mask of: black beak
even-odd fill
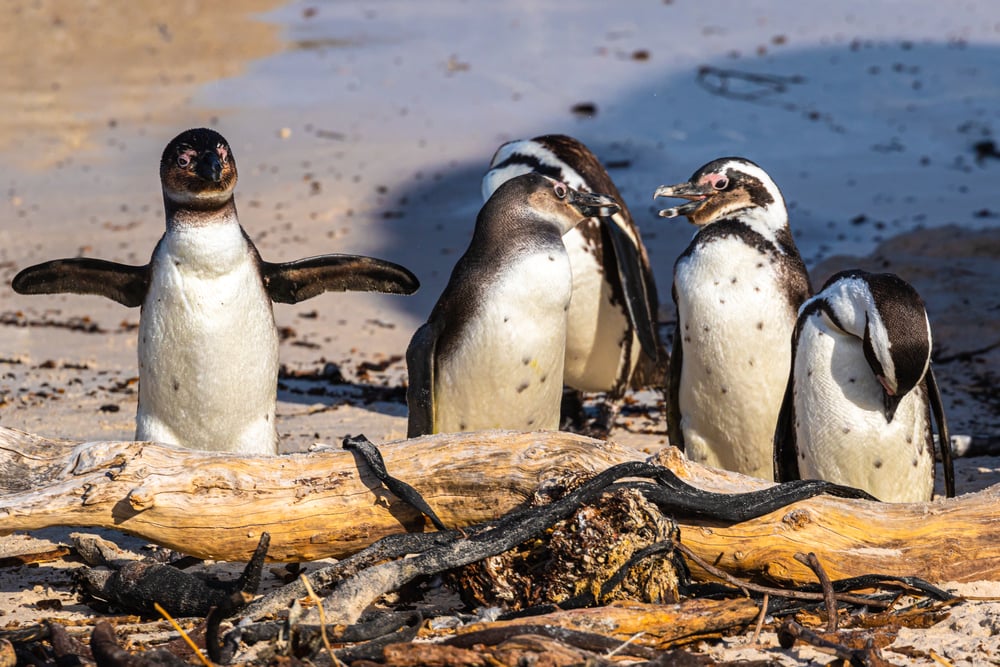
[[[892,395],[883,389],[883,411],[887,421],[887,423],[891,423],[894,417],[896,411],[904,395]]]
[[[689,199],[689,202],[675,207],[664,209],[659,212],[660,217],[672,218],[682,215],[688,215],[698,209],[715,190],[711,185],[701,186],[689,182],[666,186],[660,186],[654,193],[654,198],[667,197]]]
[[[570,188],[569,196],[569,202],[585,217],[589,218],[608,217],[613,215],[619,211],[620,207],[614,198],[606,195],[580,192]]]
[[[196,172],[202,179],[216,183],[221,182],[222,164],[217,154],[213,151],[205,154],[200,158],[196,167]]]

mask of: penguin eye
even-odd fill
[[[190,166],[193,160],[197,155],[197,151],[189,146],[181,146],[176,159],[178,165],[182,168],[186,168]]]
[[[567,196],[568,192],[568,188],[562,183],[556,183],[554,187],[554,191],[556,195],[559,199],[563,199]]]
[[[720,176],[712,182],[713,188],[720,191],[726,189],[729,185],[729,181],[728,177],[724,176]]]

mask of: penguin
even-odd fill
[[[773,479],[773,436],[791,364],[789,343],[799,307],[811,293],[810,278],[792,237],[783,196],[771,177],[760,167],[746,158],[728,157],[712,161],[697,170],[688,182],[656,189],[654,197],[680,197],[691,201],[659,212],[663,218],[683,215],[700,228],[675,263],[672,292],[676,308],[676,324],[671,355],[668,418],[669,442],[684,450],[691,460],[765,479]]]
[[[572,270],[572,297],[568,314],[564,376],[564,384],[577,391],[608,393],[595,428],[605,432],[611,429],[626,389],[664,384],[665,371],[660,369],[667,356],[656,329],[659,302],[653,272],[638,229],[612,180],[597,158],[583,143],[569,136],[554,134],[505,143],[496,151],[482,180],[483,200],[487,200],[503,182],[518,175],[535,172],[554,178],[579,191],[607,194],[619,202],[619,211],[611,216],[586,219],[563,237]]]
[[[264,262],[238,220],[234,197],[237,175],[236,159],[227,141],[213,129],[186,130],[167,144],[159,164],[167,228],[146,265],[132,266],[91,258],[60,259],[32,266],[16,274],[11,286],[20,294],[80,293],[104,296],[128,307],[141,307],[138,337],[139,391],[135,439],[179,445],[196,449],[238,452],[244,454],[276,454],[278,441],[275,420],[278,363],[278,336],[271,302],[296,303],[328,291],[358,290],[410,294],[420,286],[415,276],[403,267],[382,260],[350,255],[325,255],[284,263]]]
[[[954,480],[947,424],[931,362],[931,329],[923,301],[913,287],[894,274],[877,274],[850,269],[832,276],[819,293],[801,305],[791,343],[792,364],[774,438],[775,477],[779,481],[815,478],[859,488],[886,502],[920,502],[932,499],[935,471],[932,414],[936,423],[941,446],[947,496],[954,496]]]
[[[615,214],[619,207],[612,197],[577,191],[563,183],[535,172],[512,178],[498,187],[479,212],[470,245],[454,268],[447,285],[426,322],[413,335],[406,354],[408,374],[409,437],[435,433],[496,429],[541,430],[558,428],[564,365],[567,316],[572,289],[569,257],[561,238],[584,219]]]

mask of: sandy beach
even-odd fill
[[[716,157],[742,154],[766,168],[789,203],[791,228],[817,288],[834,271],[854,267],[896,272],[915,286],[927,303],[934,334],[934,360],[953,434],[971,436],[972,455],[958,462],[958,492],[969,493],[1000,482],[1000,334],[1000,200],[996,184],[1000,168],[1000,10],[988,0],[971,0],[958,7],[928,1],[839,3],[638,1],[627,3],[347,2],[131,3],[124,10],[112,2],[13,1],[0,24],[1,88],[5,102],[0,138],[0,425],[76,441],[133,439],[137,392],[136,331],[139,311],[92,296],[20,296],[8,286],[16,271],[44,260],[82,255],[135,264],[146,264],[165,223],[156,169],[163,146],[182,129],[209,125],[228,138],[241,172],[235,198],[242,223],[266,261],[283,261],[332,251],[372,255],[405,265],[419,277],[422,288],[414,295],[328,294],[274,311],[281,332],[278,428],[284,453],[362,433],[377,443],[406,437],[404,350],[414,330],[424,321],[467,243],[480,205],[480,179],[494,150],[504,141],[560,131],[583,140],[606,164],[642,231],[661,295],[659,319],[666,337],[675,318],[670,293],[673,263],[695,230],[683,220],[659,220],[651,194],[658,185],[686,180],[696,168]],[[930,646],[957,665],[1000,659],[1000,602],[967,602],[940,626],[904,638],[912,646]],[[48,577],[9,567],[0,572],[0,624],[36,618],[38,598],[63,597],[65,615],[88,613],[64,588],[58,568],[47,568]],[[610,438],[650,452],[666,444],[666,430],[655,392],[641,392],[617,422]],[[762,650],[726,645],[727,658],[773,659],[784,665],[814,664],[812,654],[780,651],[774,642]],[[50,529],[39,535],[0,537],[0,554],[34,549],[33,538],[62,542],[70,529]],[[976,596],[1000,596],[996,581],[961,589]]]

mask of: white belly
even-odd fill
[[[563,383],[579,391],[604,392],[624,390],[639,359],[641,349],[637,337],[629,331],[629,322],[624,302],[612,304],[612,291],[604,276],[602,260],[583,232],[600,237],[600,223],[595,219],[588,219],[562,236],[572,271],[572,298],[568,314]],[[571,187],[590,193],[592,187],[574,170],[548,151],[530,142],[522,141],[516,147],[509,145],[494,157],[494,164],[501,162],[515,150],[538,157],[545,163],[558,165],[561,180]],[[482,184],[484,201],[488,199],[503,182],[533,170],[527,164],[515,163],[499,169],[493,168],[485,176]],[[627,335],[633,338],[631,348],[624,345]],[[638,238],[632,238],[637,245],[642,244]],[[605,252],[612,253],[612,248],[605,248]]]
[[[863,489],[882,500],[892,502],[913,502],[930,500],[933,490],[933,456],[926,446],[930,425],[924,392],[919,386],[903,398],[891,423],[887,423],[883,414],[881,388],[865,360],[861,340],[831,330],[816,316],[812,316],[803,326],[796,355],[795,412],[800,474],[802,478],[822,479]]]
[[[605,392],[618,388],[619,381],[627,382],[641,351],[638,341],[633,339],[630,356],[626,357],[626,337],[635,337],[629,330],[629,324],[623,302],[612,304],[612,292],[609,284],[604,278],[604,268],[579,228],[585,225],[597,227],[599,223],[589,219],[563,236],[569,257],[572,274],[572,297],[568,314],[565,359],[564,384],[582,391]]]
[[[275,422],[278,341],[271,305],[238,227],[228,232],[213,226],[181,232],[182,238],[161,243],[153,259],[150,289],[141,312],[138,344],[140,383],[136,438],[172,443],[198,449],[276,454],[277,440]]]
[[[436,365],[434,393],[435,432],[459,432],[501,428],[520,430],[558,429],[563,378],[566,311],[571,292],[568,260],[564,252],[532,255],[514,265],[509,265],[494,279],[472,321],[455,324],[461,327],[461,342],[445,358],[439,353]]]
[[[767,255],[736,240],[720,240],[700,246],[693,254],[679,261],[674,271],[679,317],[677,335],[683,336],[683,364],[678,398],[685,449],[692,460],[765,479],[773,479],[773,434],[790,370],[790,341],[795,319],[794,310],[781,293]]]

